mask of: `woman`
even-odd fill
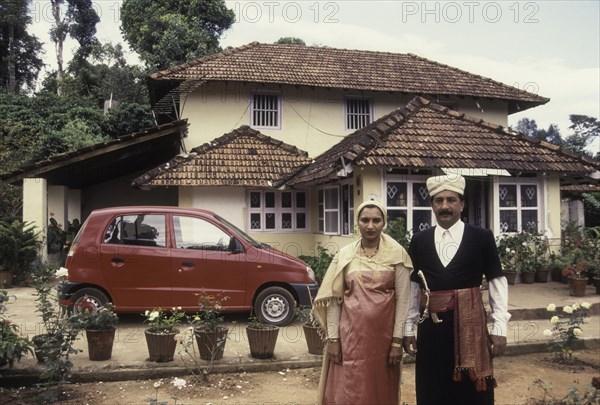
[[[366,201],[357,208],[357,222],[361,236],[360,240],[341,248],[328,269],[314,303],[314,314],[323,329],[327,344],[319,388],[319,404],[400,404],[400,382],[402,358],[401,343],[409,305],[411,261],[405,249],[390,237],[382,233],[387,221],[386,209],[378,201]]]

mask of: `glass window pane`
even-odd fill
[[[305,229],[306,227],[306,215],[303,213],[297,213],[296,216],[296,228],[299,229]]]
[[[520,189],[521,193],[521,207],[537,207],[537,185],[521,185]]]
[[[281,207],[284,208],[291,208],[292,206],[292,193],[290,192],[282,192],[281,195]]]
[[[413,188],[413,206],[420,207],[426,207],[430,206],[430,202],[429,195],[426,185],[426,183],[413,183],[412,190]]]
[[[401,210],[393,209],[395,210],[388,209],[387,211],[388,217],[388,221],[391,221],[395,219],[400,218],[404,219],[405,224],[406,223],[406,219],[407,211],[405,210]]]
[[[407,204],[407,184],[399,182],[388,182],[386,191],[387,197],[387,207],[405,207]]]
[[[500,207],[517,207],[516,185],[499,185],[499,203]]]
[[[251,229],[257,229],[257,230],[261,229],[261,214],[259,213],[251,213],[250,216],[250,225]]]
[[[104,236],[103,243],[120,244],[122,239],[121,234],[121,228],[122,218],[117,216],[110,224],[106,230]]]
[[[275,229],[275,214],[273,213],[266,213],[265,216],[265,228],[268,229]]]
[[[281,218],[281,227],[284,229],[291,229],[292,227],[292,214],[290,213],[282,213]]]
[[[275,206],[275,193],[271,192],[265,192],[265,207],[270,208],[274,208]]]
[[[250,195],[250,204],[251,208],[260,208],[261,204],[261,199],[260,192],[251,192]]]
[[[296,192],[296,208],[305,208],[306,206],[306,197],[305,192]]]
[[[213,250],[224,251],[228,249],[230,240],[230,236],[217,227],[213,224],[203,219],[192,217],[175,215],[173,217],[174,229],[177,248],[192,249]]]
[[[518,232],[517,225],[517,210],[500,210],[500,228],[501,232]]]
[[[138,215],[123,216],[122,235],[122,241],[126,244],[141,246],[166,247],[165,215],[143,215]]]
[[[326,189],[325,192],[325,205],[326,209],[337,209],[338,207],[338,196],[337,189]]]
[[[521,218],[522,230],[532,229],[538,232],[538,219],[537,210],[522,210],[521,213]]]
[[[323,190],[318,190],[318,203],[321,204],[323,203],[324,199],[324,194]]]
[[[431,211],[427,210],[413,210],[412,217],[413,221],[413,225],[412,230],[414,234],[427,229],[431,227],[432,218],[431,217]]]
[[[320,232],[324,232],[324,221],[323,219],[319,219],[318,223],[318,227]]]
[[[330,233],[337,233],[339,228],[338,223],[338,213],[336,212],[328,212],[324,215],[326,215],[326,227],[325,232]]]

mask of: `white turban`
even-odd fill
[[[464,196],[465,183],[465,179],[460,175],[451,173],[451,174],[440,176],[436,176],[428,178],[426,183],[430,196],[432,197],[436,194],[443,191],[452,191]]]

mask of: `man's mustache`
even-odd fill
[[[443,210],[438,213],[441,215],[452,215],[452,211],[444,210]]]

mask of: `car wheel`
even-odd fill
[[[93,313],[110,301],[106,294],[99,290],[94,288],[84,288],[74,293],[71,300],[72,304],[70,308],[71,312],[76,315],[81,313],[83,309],[87,309]]]
[[[256,299],[254,309],[256,315],[259,320],[264,323],[280,326],[284,326],[290,323],[294,317],[294,311],[296,303],[291,293],[284,288],[280,287],[270,287],[260,292]]]

